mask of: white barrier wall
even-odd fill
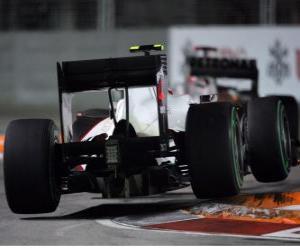
[[[169,50],[169,75],[171,84],[177,84],[183,82],[184,78],[182,67],[184,63],[184,49],[188,46],[192,45],[213,46],[219,49],[218,55],[223,56],[241,58],[247,58],[249,57],[257,59],[259,71],[259,94],[263,96],[269,94],[281,94],[294,95],[300,102],[300,28],[282,27],[221,27],[208,26],[204,27],[173,27],[168,32]]]

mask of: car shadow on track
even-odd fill
[[[186,197],[195,197],[192,191],[188,192],[178,192],[174,193],[170,192],[166,193],[157,194],[146,196],[138,196],[130,197],[131,200],[137,199],[144,198],[146,197],[148,200],[155,199],[164,199],[164,198],[168,199],[174,197],[179,198],[177,197],[183,196],[185,199],[186,201]],[[103,199],[100,195],[99,197],[92,197],[92,199],[96,199],[94,200],[101,199],[99,200]]]
[[[185,200],[181,201],[175,200],[171,200],[153,203],[136,203],[126,204],[122,203],[114,204],[103,204],[96,206],[91,207],[77,212],[65,215],[59,216],[40,216],[21,218],[23,220],[32,220],[30,221],[39,220],[59,220],[98,219],[102,219],[116,217],[134,215],[144,215],[156,213],[169,212],[173,212],[179,209],[187,208],[199,204],[200,200],[194,199],[189,200]]]

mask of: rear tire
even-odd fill
[[[288,119],[290,135],[291,139],[291,154],[292,152],[291,159],[291,165],[295,167],[298,163],[298,151],[297,147],[299,143],[299,117],[298,104],[296,100],[293,96],[273,96],[279,98],[283,103],[285,107],[286,113]]]
[[[224,103],[219,102],[214,103],[195,105],[191,105],[188,111],[186,129],[186,155],[188,164],[190,169],[191,179],[191,183],[194,194],[199,198],[211,198],[216,197],[229,196],[238,194],[243,183],[243,157],[241,149],[241,136],[237,111],[236,107],[229,103]]]
[[[287,178],[290,168],[291,147],[288,120],[283,102],[277,97],[265,97],[263,98],[259,98],[249,101],[247,105],[247,137],[249,162],[252,172],[256,179],[261,182],[270,182],[281,181]]]
[[[57,208],[61,194],[59,189],[55,150],[54,148],[56,140],[55,131],[56,128],[53,121],[44,119],[24,119],[12,121],[9,125],[6,131],[4,154],[4,174],[6,195],[9,207],[14,213],[29,214],[53,212]]]

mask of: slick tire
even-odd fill
[[[243,183],[243,159],[241,141],[241,133],[239,123],[237,108],[229,103],[217,102],[190,106],[187,116],[186,131],[186,157],[190,169],[191,179],[191,184],[193,191],[197,198],[210,198],[237,195],[239,193]]]
[[[6,131],[4,151],[4,175],[6,195],[9,207],[14,213],[23,214],[27,214],[46,213],[55,211],[59,203],[61,194],[59,189],[58,180],[59,182],[55,152],[55,147],[56,137],[55,132],[56,128],[53,121],[44,119],[24,119],[12,121],[9,125]]]
[[[278,97],[265,97],[263,98],[259,98],[249,101],[247,105],[247,134],[248,150],[249,164],[253,174],[257,181],[262,182],[272,182],[281,181],[287,178],[290,170],[291,156],[291,145],[288,120],[284,104]]]
[[[295,98],[291,96],[275,96],[278,98],[282,101],[285,107],[286,113],[288,119],[290,135],[291,139],[291,165],[295,167],[298,163],[298,151],[297,147],[299,143],[299,115],[298,104]]]

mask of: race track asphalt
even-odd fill
[[[111,226],[110,219],[122,216],[136,214],[145,214],[169,211],[173,211],[179,208],[198,203],[200,201],[195,199],[190,188],[151,197],[130,199],[114,199],[110,200],[104,199],[99,199],[99,195],[86,193],[66,195],[62,197],[59,207],[55,213],[34,215],[17,215],[12,213],[9,209],[6,202],[4,190],[2,162],[0,159],[0,245],[294,245],[300,245],[300,242],[294,242],[286,240],[282,241],[265,239],[251,239],[217,235],[207,236],[185,233],[140,230]],[[300,191],[300,167],[293,169],[288,179],[280,183],[272,184],[261,184],[256,182],[251,176],[247,177],[242,193],[257,193],[291,191]]]

